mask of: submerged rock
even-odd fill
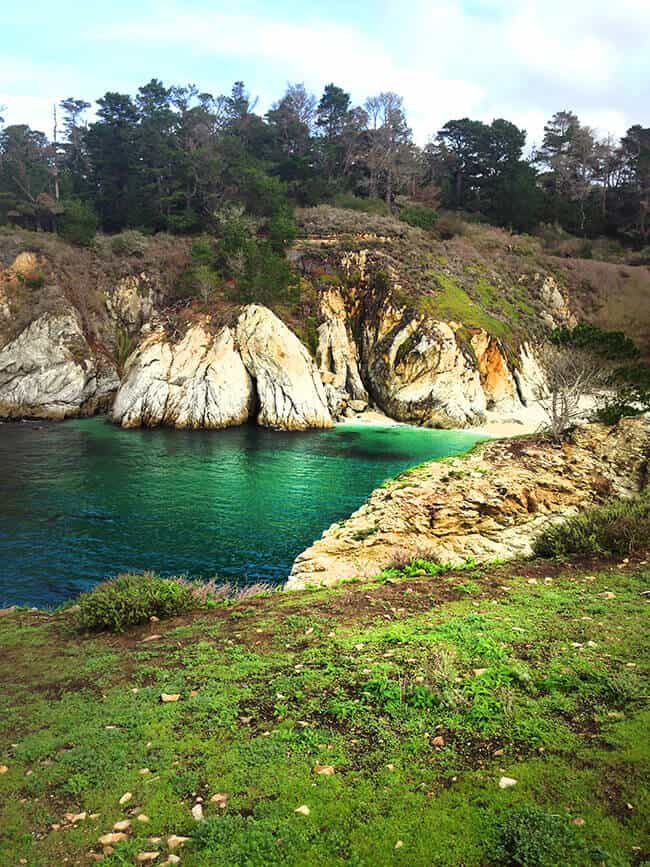
[[[171,343],[160,330],[149,336],[128,359],[125,369],[125,376],[117,394],[113,410],[113,420],[125,427],[169,425],[178,428],[223,428],[244,423],[250,416],[254,399],[253,383],[235,347],[233,331],[226,326],[214,335],[200,323],[191,327],[179,343]]]
[[[111,365],[101,363],[92,353],[83,333],[80,317],[76,310],[71,309],[62,313],[42,315],[33,321],[13,340],[0,351],[0,417],[33,417],[59,419],[91,413],[102,406],[118,386],[117,374]]]
[[[315,364],[305,347],[291,330],[267,308],[256,305],[248,305],[238,319],[236,332],[239,349],[244,365],[254,380],[259,404],[258,423],[263,426],[288,430],[305,430],[311,428],[328,428],[333,424],[324,387]]]

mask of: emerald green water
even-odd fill
[[[131,569],[244,581],[263,580],[281,583],[288,575],[293,559],[333,522],[347,517],[384,480],[422,461],[467,450],[479,438],[469,433],[399,427],[341,426],[325,432],[279,433],[248,425],[223,431],[121,430],[100,417],[62,423],[0,423],[0,605],[19,604],[50,606],[60,603],[104,578]]]

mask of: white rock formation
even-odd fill
[[[155,332],[146,339],[127,360],[124,379],[118,392],[113,409],[113,420],[125,427],[169,425],[178,428],[221,428],[241,424],[248,420],[254,401],[253,383],[234,345],[234,336],[231,328],[225,327],[215,336],[198,323],[189,329],[178,345],[169,342],[162,331]]]
[[[244,364],[255,381],[259,404],[258,423],[263,426],[288,430],[303,430],[311,428],[327,428],[333,425],[324,388],[317,369],[307,350],[294,333],[276,316],[267,308],[256,305],[248,305],[238,319],[236,332],[239,349]]]
[[[358,352],[349,327],[345,303],[340,290],[330,289],[322,294],[320,301],[320,308],[323,321],[318,329],[318,340],[317,359],[322,381],[325,383],[329,407],[332,412],[337,415],[345,408],[348,400],[368,402],[368,395],[360,375]]]
[[[452,427],[478,423],[483,419],[487,404],[486,397],[481,385],[481,378],[471,353],[463,348],[449,323],[413,318],[405,323],[401,323],[378,343],[369,362],[367,372],[374,398],[384,412],[396,419],[431,426]]]
[[[32,417],[61,419],[93,411],[118,385],[117,378],[113,370],[100,371],[97,361],[92,354],[83,334],[79,315],[75,310],[53,315],[44,314],[32,322],[12,341],[0,351],[0,417]]]

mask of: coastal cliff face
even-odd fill
[[[237,306],[219,291],[206,303],[176,297],[175,291],[189,263],[189,244],[182,239],[150,238],[136,256],[112,255],[110,239],[102,239],[96,250],[77,250],[52,237],[26,235],[0,239],[0,357],[0,417],[61,418],[107,410],[123,426],[225,427],[254,419],[263,426],[292,430],[329,427],[333,422],[375,408],[397,421],[435,427],[461,427],[483,423],[487,412],[507,420],[532,402],[544,376],[535,358],[535,344],[552,327],[576,324],[569,291],[525,247],[497,230],[483,230],[484,235],[442,242],[389,218],[367,232],[352,231],[357,215],[320,207],[301,214],[302,235],[290,256],[303,281],[303,298],[298,309],[273,311],[259,305]],[[34,250],[20,250],[27,240]]]
[[[309,585],[333,585],[350,578],[374,576],[395,563],[421,556],[441,563],[459,564],[471,557],[478,562],[530,556],[534,539],[549,522],[557,521],[613,496],[627,497],[642,492],[650,483],[650,415],[623,419],[614,428],[592,423],[574,431],[570,440],[559,446],[541,437],[512,440],[497,440],[479,445],[468,455],[425,464],[405,473],[376,490],[359,510],[346,520],[331,526],[313,545],[296,558],[286,589],[299,589]]]

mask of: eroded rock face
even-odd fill
[[[263,426],[288,430],[303,430],[311,428],[328,428],[333,424],[324,387],[315,364],[307,350],[297,337],[281,320],[265,307],[250,304],[244,310],[237,321],[236,338],[244,365],[254,380],[259,404],[258,423]]]
[[[329,289],[322,294],[320,301],[320,310],[323,320],[318,329],[318,341],[317,360],[322,380],[326,387],[329,409],[334,416],[339,416],[350,402],[364,402],[367,406],[368,394],[360,376],[358,350],[351,333],[345,302],[339,289]]]
[[[248,420],[254,403],[253,383],[236,348],[232,329],[225,327],[215,335],[199,324],[190,328],[180,342],[175,344],[166,339],[162,332],[156,332],[149,336],[128,359],[123,380],[113,406],[113,420],[125,427],[169,425],[178,428],[205,428],[216,429],[242,424]]]
[[[0,417],[33,417],[58,419],[90,413],[101,407],[119,384],[114,369],[109,365],[101,366],[93,355],[84,337],[79,315],[75,310],[52,315],[44,314],[29,324],[18,336],[0,351]]]
[[[398,560],[407,560],[416,556],[458,564],[471,557],[479,561],[531,555],[533,541],[548,523],[557,521],[612,496],[632,496],[648,485],[647,469],[650,458],[650,415],[623,420],[614,427],[592,424],[576,429],[571,440],[558,447],[543,438],[520,440],[497,440],[481,445],[463,457],[430,463],[403,474],[391,483],[379,489],[348,520],[330,527],[317,542],[296,558],[287,587],[295,590],[308,584],[333,585],[349,577],[372,577]]]
[[[480,375],[471,353],[463,348],[449,323],[405,317],[372,348],[368,361],[367,372],[371,393],[378,406],[390,416],[398,420],[434,427],[461,427],[482,422],[486,406],[486,398],[482,388]]]
[[[117,326],[121,328],[129,335],[137,334],[145,324],[151,320],[155,312],[156,293],[154,284],[145,272],[138,275],[130,275],[121,279],[106,295],[106,305],[108,313],[115,321]]]

